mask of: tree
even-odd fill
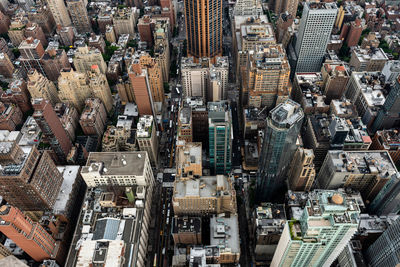
[[[348,44],[344,43],[343,44],[340,50],[339,49],[339,53],[338,55],[340,59],[346,62],[349,62],[350,60],[350,56],[349,58],[350,52],[350,48],[346,45]]]
[[[170,93],[170,87],[168,82],[164,82],[163,87],[164,85],[164,93]]]

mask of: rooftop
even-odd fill
[[[300,105],[292,100],[289,99],[284,102],[278,105],[273,109],[270,111],[270,115],[271,119],[277,127],[289,127],[294,124],[303,119],[304,115],[303,111],[300,107]]]
[[[229,217],[213,216],[210,220],[210,242],[211,246],[215,246],[219,247],[221,253],[240,253],[239,230],[238,219],[237,215],[232,215]]]
[[[200,142],[186,142],[184,146],[179,146],[177,147],[176,158],[176,168],[179,169],[183,169],[193,164],[202,164],[202,143]]]
[[[388,60],[388,58],[385,53],[381,48],[376,48],[372,47],[371,49],[364,49],[357,47],[357,48],[353,50],[354,55],[357,57],[360,62],[367,62],[371,60]]]
[[[153,120],[153,116],[151,115],[145,115],[140,117],[137,126],[137,133],[136,131],[137,138],[149,138],[152,136]]]
[[[135,175],[142,176],[144,173],[145,162],[147,157],[147,152],[143,152],[137,151],[139,152],[91,152],[86,163],[86,166],[82,167],[81,173],[99,173],[102,175]]]
[[[346,117],[353,118],[358,117],[358,112],[357,114],[356,106],[353,104],[347,99],[337,100],[339,99],[333,99],[331,102],[331,106],[333,110],[333,112],[332,113],[339,117],[341,117],[348,118]]]
[[[85,100],[85,107],[81,115],[80,120],[84,121],[89,120],[94,120],[96,119],[100,109],[101,105],[103,105],[100,99],[96,98],[90,98]]]
[[[56,214],[63,214],[65,210],[70,208],[66,206],[70,197],[70,195],[73,189],[74,183],[75,183],[77,179],[81,179],[77,176],[79,175],[80,166],[68,165],[64,166],[59,166],[57,167],[58,171],[62,174],[63,178],[63,182],[62,184],[55,203],[53,207],[53,213]]]
[[[173,234],[182,233],[199,233],[201,232],[201,228],[202,222],[200,217],[174,217],[172,223],[172,232]]]
[[[261,203],[261,205],[256,208],[256,219],[257,235],[266,235],[272,233],[280,233],[283,229],[286,221],[286,217],[285,208],[284,204]]]
[[[214,197],[216,198],[222,195],[230,195],[232,190],[231,185],[226,176],[220,175],[215,176],[204,176],[200,178],[183,180],[176,181],[174,191],[174,197],[177,198],[193,197],[208,198]]]
[[[376,135],[379,136],[378,140],[380,144],[384,147],[384,149],[390,150],[390,152],[392,152],[400,149],[400,137],[399,130],[397,129],[387,129],[389,130],[385,130],[377,131]]]

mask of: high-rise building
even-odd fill
[[[135,26],[137,22],[139,11],[136,7],[125,7],[123,8],[119,8],[115,13],[112,18],[114,30],[118,38],[121,34],[129,34],[132,39],[135,33]]]
[[[217,57],[214,64],[211,65],[209,71],[209,76],[208,101],[215,102],[227,99],[227,90],[229,70],[229,62],[228,57]]]
[[[291,15],[295,17],[296,17],[298,5],[299,0],[276,0],[269,2],[270,8],[274,13],[279,15],[279,14],[287,12]]]
[[[400,242],[398,242],[400,235],[400,218],[398,218],[393,224],[389,226],[381,236],[367,249],[366,256],[372,266],[380,267],[389,266],[397,266],[400,262]]]
[[[378,214],[376,215],[382,216],[390,214],[398,214],[400,211],[400,174],[397,173],[397,175],[392,175],[389,181],[388,180],[375,198],[371,203],[369,207],[369,211],[373,214]]]
[[[145,115],[140,117],[137,125],[136,138],[138,145],[140,151],[147,151],[151,164],[156,167],[158,166],[158,148],[159,150],[158,142],[158,138],[157,131],[153,116],[149,115]]]
[[[8,55],[4,53],[0,53],[0,75],[5,78],[12,78],[15,68],[12,62],[8,56]]]
[[[31,9],[27,12],[28,20],[37,23],[42,29],[46,36],[50,36],[53,32],[55,28],[56,24],[52,15],[51,10],[44,4],[46,3],[40,3],[42,4],[37,3],[35,7]]]
[[[140,41],[145,42],[147,43],[148,47],[152,47],[153,45],[153,33],[155,24],[155,20],[152,19],[150,15],[145,15],[139,19],[138,22],[137,26],[140,38]]]
[[[192,119],[192,109],[189,107],[183,107],[179,110],[178,117],[178,125],[177,134],[178,140],[183,140],[187,142],[192,142],[193,140],[193,129],[192,124],[193,126]]]
[[[396,166],[400,163],[400,145],[399,147],[400,139],[399,130],[397,129],[387,129],[389,130],[385,130],[377,131],[375,134],[372,139],[372,143],[370,149],[373,150],[384,150],[388,151],[389,154],[393,161]]]
[[[91,71],[91,67],[96,64],[99,68],[100,72],[105,74],[107,70],[107,66],[100,51],[97,48],[84,46],[79,46],[81,47],[78,47],[75,54],[74,53],[73,63],[77,72],[86,73],[87,71]]]
[[[287,171],[297,147],[296,143],[304,117],[304,114],[299,104],[289,99],[280,104],[270,111],[270,115],[267,119],[267,123],[264,134],[262,149],[260,155],[257,183],[257,195],[261,201],[271,199],[276,191],[284,186],[284,181],[286,178]]]
[[[101,73],[98,65],[92,65],[91,70],[87,72],[87,74],[89,82],[89,86],[91,90],[91,94],[96,97],[98,97],[103,103],[105,108],[108,113],[111,112],[113,105],[113,99],[109,85],[105,74]]]
[[[361,18],[357,17],[355,20],[348,23],[344,24],[342,30],[341,29],[340,39],[345,39],[345,41],[348,47],[350,47],[357,46],[361,36],[363,29],[362,25],[361,24]]]
[[[172,235],[175,244],[185,244],[189,245],[198,244],[198,245],[202,244],[202,228],[201,230],[202,222],[201,217],[174,217],[172,220]]]
[[[79,121],[79,115],[77,111],[72,105],[63,103],[57,103],[54,107],[54,109],[69,137],[72,143],[73,142],[75,141],[75,134]]]
[[[170,24],[165,21],[161,20],[157,20],[155,25],[154,38],[155,45],[154,46],[154,56],[158,64],[161,68],[162,76],[164,82],[169,82],[170,62],[170,51],[169,46],[170,42],[169,35],[169,26]]]
[[[67,3],[69,13],[71,17],[72,22],[74,26],[79,33],[84,33],[91,32],[91,24],[88,16],[86,7],[87,3],[87,1],[83,0],[68,0]]]
[[[184,0],[184,8],[186,24],[186,34],[188,42],[188,46],[187,49],[189,57],[194,57],[196,61],[204,57],[207,57],[213,59],[218,56],[222,56],[223,20],[223,11],[222,0],[209,0],[205,1],[195,0]]]
[[[65,69],[59,74],[61,74],[58,79],[59,94],[61,101],[67,103],[72,104],[80,113],[84,107],[85,100],[91,96],[91,91],[86,73],[75,72],[71,69]]]
[[[72,146],[72,144],[65,130],[53,108],[49,101],[44,99],[32,99],[32,105],[35,111],[33,117],[42,131],[43,135],[46,137],[49,142],[52,149],[58,158],[59,162],[65,162],[68,154]]]
[[[290,91],[289,84],[290,68],[286,56],[285,51],[281,45],[272,44],[270,45],[257,47],[254,52],[250,52],[247,63],[246,73],[246,77],[244,82],[245,92],[248,91],[248,102],[249,106],[260,108],[266,107],[268,109],[272,109],[275,105],[280,103],[289,98]]]
[[[350,188],[354,189],[360,192],[363,197],[366,201],[372,202],[385,185],[393,176],[397,176],[398,174],[397,170],[387,151],[352,151],[330,150],[325,158],[324,162],[319,172],[316,180],[317,188],[325,189]]]
[[[71,26],[63,27],[58,26],[56,32],[59,34],[61,43],[65,46],[73,46],[76,34],[76,32],[75,28]],[[76,49],[75,53],[75,55],[77,51]]]
[[[182,84],[183,94],[187,97],[202,97],[205,102],[207,99],[207,89],[209,81],[208,80],[208,72],[210,63],[208,58],[204,58],[198,59],[199,63],[195,63],[193,57],[189,57],[187,58],[182,58],[181,62],[181,66]]]
[[[8,104],[12,103],[17,105],[21,110],[23,113],[27,112],[32,109],[31,108],[31,104],[29,98],[29,93],[27,88],[27,84],[22,78],[20,79],[15,79],[9,84],[9,88],[1,93],[1,94],[0,98],[3,103],[8,103]]]
[[[324,94],[328,103],[333,99],[341,99],[345,91],[347,83],[350,77],[349,71],[346,66],[342,63],[324,63],[322,67],[321,72],[323,80],[323,84]]]
[[[385,77],[385,82],[388,83],[394,82],[400,74],[400,61],[398,60],[389,60],[391,61],[387,61],[382,71]]]
[[[136,129],[133,129],[134,119],[127,116],[118,116],[118,121],[116,126],[108,126],[106,131],[103,136],[102,143],[102,151],[108,152],[127,151],[137,151],[136,138]]]
[[[67,55],[64,49],[47,49],[44,55],[42,56],[41,61],[44,70],[48,79],[55,82],[57,81],[59,76],[62,69],[67,69],[71,68]]]
[[[130,79],[130,85],[133,89],[134,97],[138,106],[139,114],[142,115],[151,115],[155,114],[154,109],[153,102],[148,75],[147,69],[144,69],[141,67],[139,59],[135,59],[132,63],[128,70],[128,74]]]
[[[344,190],[333,191],[329,190],[315,190],[307,195],[307,201],[299,221],[289,219],[284,228],[271,264],[272,267],[282,267],[286,266],[299,267],[308,266],[312,267],[323,266],[330,266],[343,250],[358,229],[359,217],[361,212],[358,202],[358,198],[344,192]]]
[[[10,39],[14,46],[19,46],[21,42],[25,39],[24,30],[27,24],[27,22],[23,15],[24,13],[25,12],[21,12],[21,13],[16,15],[12,18],[8,33],[8,35]]]
[[[316,72],[320,71],[326,50],[334,24],[337,12],[337,8],[335,3],[325,3],[307,2],[304,6],[303,12],[300,23],[299,32],[295,46],[295,53],[298,60],[292,68],[293,72]]]
[[[2,34],[7,33],[9,28],[10,22],[10,21],[9,17],[4,14],[4,13],[0,11],[0,34]]]
[[[34,69],[33,69],[28,72],[28,81],[27,88],[32,98],[32,99],[37,98],[42,98],[50,101],[51,104],[54,105],[60,101],[57,90],[53,82],[50,81],[44,76],[36,70]]]
[[[48,0],[46,1],[51,12],[54,18],[56,24],[64,27],[69,26],[72,24],[69,16],[68,13],[67,9],[63,0]]]
[[[290,189],[294,191],[310,191],[315,179],[316,173],[313,162],[314,158],[314,154],[312,149],[306,149],[299,147],[296,152],[291,163],[290,170],[288,174],[288,181]]]
[[[13,104],[5,104],[2,102],[0,102],[0,130],[5,130],[14,131],[18,125],[22,124],[22,119],[23,115],[19,107]]]
[[[29,37],[21,42],[18,48],[21,54],[19,60],[25,71],[27,74],[31,69],[35,69],[39,72],[44,75],[46,75],[42,64],[41,59],[45,52],[40,40]]]
[[[387,61],[389,60],[384,51],[380,48],[363,49],[359,47],[352,50],[351,57],[349,64],[352,69],[357,72],[370,71],[368,72],[378,71],[382,71]]]
[[[25,30],[25,37],[27,38],[31,37],[34,39],[39,39],[43,47],[47,47],[48,43],[45,35],[41,27],[36,23],[29,23]]]
[[[79,122],[83,131],[85,135],[95,135],[99,138],[101,138],[104,132],[106,124],[107,118],[107,114],[103,104],[99,98],[89,98],[85,100],[85,107],[80,118]]]
[[[51,210],[55,202],[63,180],[62,176],[57,169],[49,153],[46,151],[41,154],[35,146],[26,146],[22,147],[17,144],[15,139],[11,141],[8,137],[6,140],[1,140],[1,146],[8,147],[9,152],[3,154],[0,160],[3,168],[0,172],[0,192],[4,199],[12,205],[16,206],[25,211],[30,211]]]
[[[219,174],[225,174],[229,173],[231,169],[233,128],[232,130],[232,117],[229,102],[225,101],[221,101],[219,102],[209,102],[207,108],[208,108],[209,140],[209,146],[210,166],[212,173]]]
[[[1,220],[0,225],[0,231],[13,241],[19,247],[37,262],[40,262],[46,259],[55,258],[58,248],[55,240],[51,236],[38,222],[34,222],[27,216],[17,208],[12,206],[4,205],[0,209],[0,216]]]

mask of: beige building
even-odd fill
[[[113,25],[115,33],[117,37],[117,38],[122,34],[129,34],[131,39],[134,36],[135,32],[135,26],[137,23],[139,12],[136,7],[126,7],[124,8],[116,10],[118,11],[114,14],[113,19]]]
[[[99,98],[103,103],[108,113],[110,112],[113,106],[113,100],[108,82],[105,74],[101,73],[99,67],[96,65],[92,65],[91,70],[87,72],[88,77],[89,81],[89,86],[91,90],[92,95]]]
[[[364,49],[357,47],[352,51],[351,58],[349,64],[352,69],[357,72],[370,71],[382,71],[387,61],[389,60],[384,51],[380,48],[368,49]]]
[[[80,113],[83,109],[85,104],[85,100],[90,97],[92,92],[90,87],[86,73],[75,72],[71,69],[66,69],[61,72],[58,79],[59,95],[62,102],[68,103],[72,104]]]
[[[68,14],[68,13],[67,9],[63,0],[48,0],[46,1],[55,21],[55,23],[64,27],[69,26],[71,26],[71,20]]]
[[[117,82],[116,86],[118,93],[119,96],[121,100],[122,104],[130,103],[135,102],[135,100],[134,91],[132,87],[129,79],[125,81],[124,81],[121,79]]]
[[[210,214],[231,213],[236,214],[236,193],[232,184],[231,178],[221,175],[215,176],[206,176],[199,178],[189,178],[177,180],[174,183],[174,190],[172,200],[173,207],[175,215],[197,215]]]
[[[182,87],[183,93],[185,97],[201,97],[205,103],[207,99],[207,90],[209,81],[208,79],[208,75],[210,63],[208,58],[200,58],[198,63],[194,62],[194,58],[190,57],[184,58],[184,56],[181,60],[181,65]]]
[[[25,29],[27,22],[26,18],[24,18],[20,13],[12,18],[10,26],[9,25],[8,35],[10,39],[14,46],[18,47],[23,40],[25,39]]]
[[[100,139],[103,134],[107,119],[107,114],[103,104],[99,98],[88,98],[85,102],[85,107],[80,118],[79,122],[83,131],[85,135],[97,135]]]
[[[276,105],[284,101],[289,97],[291,89],[289,83],[290,68],[285,51],[281,44],[272,44],[270,45],[258,47],[256,51],[249,53],[243,88],[244,96],[247,90],[248,93],[248,102],[249,106],[260,108],[263,107],[272,108]]]
[[[192,115],[192,111],[191,107],[183,107],[179,110],[178,121],[178,128],[177,132],[178,140],[182,140],[188,142],[192,142],[193,140],[193,130]]]
[[[291,190],[296,191],[310,191],[314,181],[316,173],[313,162],[314,154],[312,149],[306,149],[299,147],[293,157],[290,170],[288,175],[289,185]]]
[[[177,170],[176,179],[180,178],[198,176],[202,176],[202,142],[184,142],[182,141],[177,143],[176,154],[176,172]]]
[[[86,7],[87,3],[87,0],[68,0],[67,2],[68,10],[70,14],[72,22],[74,26],[79,33],[85,33],[90,32],[92,31],[91,26],[91,24],[88,16]]]
[[[136,140],[136,132],[133,128],[132,130],[133,120],[129,119],[125,116],[119,116],[116,126],[109,126],[103,136],[102,143],[102,151],[106,152],[129,151],[137,151]]]
[[[153,36],[154,36],[154,56],[157,62],[161,69],[163,81],[168,82],[169,80],[170,64],[169,33],[169,25],[168,20],[156,20],[155,28]]]
[[[114,29],[115,28],[111,25],[106,25],[105,37],[107,41],[111,43],[112,45],[112,43],[116,43],[117,41]]]
[[[97,48],[84,46],[82,47],[78,47],[74,56],[73,62],[76,70],[78,72],[84,73],[91,70],[92,65],[98,65],[100,71],[105,74],[107,69],[107,66],[103,58],[101,53]]]
[[[35,69],[31,69],[28,74],[28,80],[27,87],[32,99],[39,98],[41,98],[49,100],[52,105],[53,106],[60,101],[56,87],[53,82],[52,82],[45,77],[36,70]]]
[[[136,138],[138,146],[140,151],[147,151],[152,166],[157,167],[158,165],[158,139],[156,127],[153,116],[151,115],[145,115],[140,117],[137,126]]]

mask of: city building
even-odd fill
[[[58,103],[54,106],[54,110],[59,118],[71,141],[72,142],[76,141],[75,140],[75,134],[78,124],[79,119],[79,115],[76,109],[71,105],[63,103]]]
[[[158,165],[158,151],[159,147],[158,142],[158,136],[156,126],[154,121],[154,117],[150,115],[145,115],[140,117],[137,125],[136,138],[138,145],[139,151],[147,151],[152,166],[157,167]]]
[[[198,177],[202,176],[202,143],[198,142],[197,143],[187,142],[181,142],[184,144],[181,144],[178,142],[176,150],[176,159],[175,157],[176,164],[177,178],[182,177],[182,178],[187,177]]]
[[[255,243],[255,255],[256,263],[260,265],[269,265],[271,262],[286,223],[286,217],[285,208],[283,204],[263,203],[255,209],[254,216],[254,233],[252,233],[254,237]]]
[[[95,135],[99,138],[101,138],[104,132],[107,120],[107,114],[103,104],[99,98],[89,98],[85,100],[85,107],[82,112],[81,116],[79,120],[79,123],[85,135]]]
[[[306,149],[299,147],[293,157],[288,175],[289,188],[294,191],[310,191],[315,179],[316,173],[313,162],[314,158],[314,154],[312,149]]]
[[[2,34],[7,33],[9,28],[10,22],[10,21],[9,17],[4,14],[4,13],[0,11],[0,34]]]
[[[209,128],[208,121],[208,112],[207,107],[204,102],[202,98],[186,98],[184,101],[184,106],[191,107],[192,111],[193,141],[196,142],[202,142],[203,146],[208,148],[208,126]]]
[[[200,178],[195,178],[191,177],[178,179],[175,179],[172,200],[172,205],[174,210],[174,214],[179,216],[186,215],[202,215],[226,213],[236,214],[236,193],[233,186],[231,178],[223,175],[219,175],[215,176],[204,176]]]
[[[371,202],[375,198],[385,185],[393,176],[397,176],[398,174],[396,167],[387,151],[353,151],[329,150],[317,177],[316,182],[319,188],[324,189],[351,188],[359,191],[365,200]]]
[[[67,55],[64,49],[47,49],[41,59],[42,65],[47,78],[52,81],[56,82],[57,81],[59,76],[62,69],[67,69],[71,68]]]
[[[136,130],[132,128],[133,124],[133,119],[128,118],[128,116],[119,116],[116,126],[108,126],[106,131],[103,136],[102,143],[102,151],[108,152],[127,151],[137,151],[136,138]]]
[[[247,61],[246,76],[244,83],[245,92],[248,92],[248,104],[252,107],[271,109],[288,98],[290,93],[289,82],[290,68],[282,45],[272,44],[271,45],[256,47],[253,51],[249,52],[249,56]]]
[[[25,70],[27,74],[31,69],[35,69],[42,74],[45,75],[45,72],[42,65],[41,58],[44,54],[45,52],[42,44],[40,40],[31,38],[30,36],[29,38],[23,40],[18,47],[19,52],[20,51],[21,55],[18,59]]]
[[[56,24],[64,27],[71,26],[71,20],[68,13],[67,9],[63,0],[47,0],[47,5],[51,12]]]
[[[134,92],[129,79],[125,80],[124,80],[120,78],[117,82],[115,86],[117,88],[118,94],[121,100],[122,104],[133,103],[134,101]]]
[[[358,46],[359,41],[363,30],[363,26],[361,24],[361,18],[357,17],[355,20],[344,24],[341,31],[340,38],[340,39],[344,40],[348,47]]]
[[[219,174],[227,174],[231,171],[232,149],[233,130],[232,127],[232,116],[229,104],[229,102],[225,101],[221,101],[219,102],[209,102],[207,107],[208,111],[208,122],[209,144],[210,170],[211,168],[212,173]]]
[[[161,68],[162,75],[162,79],[165,83],[169,81],[170,65],[170,50],[169,45],[170,39],[169,28],[170,24],[166,21],[161,20],[157,20],[156,22],[153,37],[154,35],[154,57],[156,61]],[[170,0],[164,0],[160,2],[171,2]]]
[[[400,162],[400,141],[399,130],[397,129],[388,129],[390,130],[385,130],[377,131],[373,137],[372,139],[372,143],[370,147],[371,150],[386,150],[389,154],[395,165],[398,165]]]
[[[8,55],[4,53],[0,53],[0,74],[3,78],[7,79],[8,78],[12,78],[15,68],[11,60]]]
[[[135,34],[135,25],[137,24],[137,20],[139,15],[139,10],[135,7],[126,7],[122,8],[118,8],[118,10],[114,13],[112,18],[114,31],[117,37],[121,35],[122,34],[129,34],[131,39]]]
[[[388,83],[394,82],[396,79],[400,74],[400,61],[398,60],[390,60],[388,61],[387,61],[383,69],[382,68],[382,72],[385,77],[385,82]]]
[[[180,217],[175,216],[172,220],[172,236],[175,244],[199,245],[203,244],[202,243],[202,221],[200,217],[186,217],[188,216]]]
[[[330,108],[330,114],[336,116],[340,118],[352,119],[358,117],[358,112],[357,114],[356,106],[347,99],[344,97],[340,100],[334,99],[331,101]]]
[[[326,100],[329,104],[333,99],[341,99],[345,91],[347,83],[350,77],[349,71],[346,66],[342,63],[324,63],[321,69],[321,71],[323,82],[323,86],[322,84],[324,95],[326,96]]]
[[[91,32],[91,24],[87,13],[87,9],[86,8],[87,2],[83,0],[68,0],[67,3],[68,9],[72,22],[73,25],[79,33],[86,33]]]
[[[17,128],[16,127],[23,123],[22,119],[23,115],[22,112],[19,107],[13,104],[5,104],[2,102],[0,102],[0,130],[4,130],[13,131]]]
[[[192,113],[192,109],[189,107],[183,107],[179,110],[178,117],[178,125],[177,134],[178,140],[183,140],[187,142],[192,142],[193,140],[193,134]]]
[[[297,40],[295,45],[295,49],[294,53],[297,58],[297,62],[295,62],[295,66],[292,66],[292,72],[316,72],[320,71],[325,54],[327,45],[329,41],[330,35],[333,28],[337,12],[337,8],[335,3],[317,3],[312,2],[304,4],[303,13],[301,17]]]
[[[12,136],[16,133],[12,132],[6,137],[2,131],[1,146],[9,152],[2,153],[1,160],[3,168],[0,173],[1,193],[2,197],[9,203],[25,211],[36,211],[51,210],[56,200],[57,195],[60,189],[63,179],[52,159],[48,152],[39,153],[35,146],[20,146]]]
[[[390,214],[397,214],[400,210],[400,175],[399,174],[395,175],[392,175],[389,181],[388,180],[375,198],[371,203],[369,207],[369,211],[373,214],[378,214],[376,215],[382,216]]]
[[[359,217],[361,213],[357,198],[347,194],[342,190],[333,191],[329,190],[315,190],[306,196],[307,200],[301,215],[300,220],[291,220],[287,221],[284,228],[271,264],[272,267],[283,266],[330,266],[343,250],[358,229]]]
[[[36,70],[34,69],[33,69],[28,72],[28,79],[27,88],[30,94],[32,99],[38,98],[42,98],[47,100],[50,101],[51,105],[55,105],[56,103],[60,102],[58,95],[57,89],[53,82],[49,80],[43,75]]]
[[[135,101],[138,106],[139,114],[142,115],[155,115],[153,100],[151,92],[147,69],[142,68],[138,59],[134,59],[132,65],[128,68],[128,73],[130,81],[130,86],[133,88],[133,92]],[[131,90],[126,90],[127,93]]]
[[[55,258],[58,250],[58,245],[55,241],[38,222],[33,221],[20,210],[13,206],[3,205],[0,209],[0,216],[1,220],[0,225],[0,231],[14,242],[19,247],[37,262],[47,259]]]
[[[111,43],[117,43],[117,41],[114,29],[115,28],[111,25],[107,24],[106,26],[105,35],[106,40]]]
[[[91,71],[91,69],[93,65],[97,65],[101,73],[105,74],[107,69],[107,66],[100,51],[97,48],[84,46],[81,46],[76,49],[75,55],[74,53],[73,63],[77,72],[86,73],[87,71]]]
[[[93,33],[91,33],[91,35],[88,41],[88,46],[90,47],[94,47],[100,50],[102,52],[100,53],[105,53],[105,49],[106,45],[104,40],[102,36],[103,35],[97,35]]]
[[[153,34],[155,21],[148,15],[145,15],[139,19],[137,25],[138,30],[140,38],[141,41],[147,43],[148,47],[152,47],[153,45]]]
[[[26,38],[32,37],[31,38],[40,40],[40,42],[44,48],[45,47],[49,44],[48,43],[46,37],[42,29],[38,24],[34,23],[31,23],[27,25],[27,26],[24,33]]]
[[[181,61],[182,90],[185,97],[202,97],[205,102],[207,99],[207,90],[209,82],[208,79],[208,74],[210,63],[208,58],[202,58],[198,60],[198,63],[195,63],[193,56],[186,58],[182,58]]]
[[[284,186],[284,181],[286,178],[288,167],[297,148],[297,140],[303,120],[304,114],[299,104],[291,100],[286,100],[285,102],[280,104],[270,111],[265,130],[262,148],[260,154],[259,167],[257,176],[257,197],[262,201],[272,198],[274,194],[279,189]]]
[[[13,17],[12,17],[10,26],[7,34],[9,35],[10,40],[15,47],[19,46],[21,42],[25,39],[24,30],[26,28],[27,22],[25,18],[24,20],[23,13],[19,13],[21,14],[17,14]]]
[[[269,4],[270,7],[269,7],[274,13],[279,15],[279,14],[287,12],[291,15],[295,17],[297,13],[298,1],[299,0],[275,0],[270,3]]]
[[[18,106],[21,110],[24,113],[30,110],[31,110],[31,104],[29,98],[29,93],[27,87],[27,83],[22,78],[20,79],[15,79],[9,84],[9,88],[1,93],[0,98],[1,101],[5,104],[14,104]]]
[[[50,8],[46,8],[48,7],[44,3],[40,4],[36,3],[35,8],[31,8],[27,13],[28,20],[37,23],[42,29],[46,36],[50,36],[53,32],[55,28],[56,24],[52,15]]]
[[[198,0],[194,1],[188,0],[184,0],[184,8],[186,27],[186,36],[188,43],[187,47],[188,57],[194,57],[196,61],[204,57],[210,58],[214,62],[215,57],[222,56],[223,20],[223,9],[221,0],[208,0],[204,2]]]
[[[375,72],[382,71],[387,61],[389,60],[384,51],[380,48],[363,49],[359,47],[352,50],[351,58],[349,64],[352,69],[357,72],[364,72],[362,71]]]
[[[149,159],[146,152],[138,151],[140,152],[91,152],[86,163],[86,166],[82,167],[81,174],[88,187],[94,187],[110,185],[121,186],[145,186],[151,188],[155,183],[153,174]]]
[[[400,243],[397,241],[399,237],[400,229],[400,218],[398,218],[393,224],[389,226],[387,230],[367,249],[366,256],[372,266],[397,266],[400,262],[399,254],[400,248]]]
[[[49,101],[44,99],[39,99],[37,98],[32,100],[32,105],[34,109],[33,117],[42,131],[43,134],[49,142],[50,146],[57,157],[59,162],[65,162],[68,154],[71,149],[72,145],[67,133],[54,110]]]
[[[77,33],[74,27],[70,26],[66,27],[63,27],[57,26],[57,28],[56,32],[59,34],[61,43],[65,46],[73,46],[76,38]],[[75,52],[76,54],[76,51]]]
[[[208,97],[208,101],[214,102],[223,100],[227,99],[227,89],[229,70],[229,62],[228,57],[217,57],[214,64],[210,65],[209,74]]]
[[[92,65],[90,71],[87,72],[88,82],[91,92],[92,95],[98,97],[102,102],[108,114],[109,113],[110,113],[113,107],[113,99],[109,85],[105,74],[101,72],[99,66],[97,65]]]

